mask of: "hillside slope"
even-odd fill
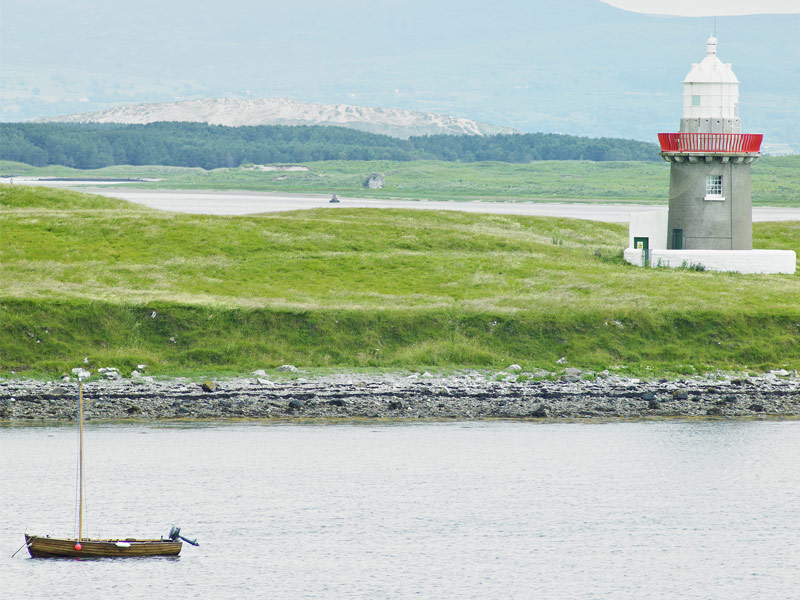
[[[573,367],[613,367],[651,375],[661,372],[691,373],[719,368],[800,367],[798,295],[800,280],[797,276],[753,276],[666,269],[640,269],[623,263],[619,254],[627,239],[624,226],[563,219],[418,211],[336,208],[235,217],[174,214],[152,210],[97,196],[21,186],[0,186],[0,373],[47,373],[54,376],[87,358],[94,364],[111,364],[128,370],[143,362],[154,373],[212,370],[242,373],[287,362],[312,367],[506,366],[511,363],[554,370],[563,355]],[[753,242],[775,248],[794,247],[799,223],[756,224]]]

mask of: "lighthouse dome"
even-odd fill
[[[733,72],[731,64],[723,63],[717,56],[716,50],[717,46],[717,39],[711,36],[707,41],[706,45],[707,51],[705,58],[699,63],[693,64],[683,83],[714,83],[737,84],[740,82]]]
[[[741,125],[738,117],[739,81],[733,72],[731,65],[722,62],[717,55],[717,39],[711,36],[706,43],[706,55],[700,63],[694,64],[683,82],[683,116],[682,129],[688,127],[687,131],[705,131],[707,126],[714,132],[739,132]]]

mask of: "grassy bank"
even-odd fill
[[[757,370],[777,366],[800,368],[800,310],[797,306],[800,277],[723,274],[675,270],[642,270],[622,263],[621,251],[627,240],[626,228],[613,224],[530,217],[338,208],[237,217],[168,214],[119,201],[74,192],[3,185],[0,194],[0,372],[57,375],[88,357],[93,364],[129,368],[144,362],[156,373],[243,373],[288,362],[301,366],[335,368],[502,367],[514,361],[528,368],[555,368],[557,359],[566,356],[570,365],[591,368],[619,367],[634,373],[686,373],[716,368]],[[772,223],[755,226],[756,246],[795,249],[799,223]]]
[[[0,161],[0,174],[64,177],[126,177],[157,178],[163,181],[133,186],[172,189],[240,189],[283,192],[337,193],[349,197],[393,197],[446,200],[494,199],[503,201],[577,199],[610,202],[667,203],[670,166],[664,162],[538,161],[530,164],[488,163],[456,163],[436,161],[393,162],[387,161],[327,161],[307,164],[308,172],[262,171],[249,167],[205,171],[197,168],[161,167],[112,167],[90,171],[81,171],[58,166],[40,168]],[[755,205],[800,206],[800,156],[785,157],[763,157],[753,165],[753,200]],[[386,187],[380,191],[363,188],[362,182],[372,171],[386,176]]]

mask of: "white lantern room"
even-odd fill
[[[717,39],[711,36],[706,43],[706,57],[699,63],[695,63],[683,82],[683,117],[681,121],[681,133],[741,133],[741,122],[738,114],[739,92],[739,81],[733,72],[731,64],[722,62],[717,56]]]

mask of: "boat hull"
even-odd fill
[[[41,537],[26,534],[25,538],[30,556],[36,558],[51,558],[66,557],[89,558],[111,558],[161,556],[174,556],[180,553],[182,546],[182,541],[135,539],[85,539],[80,541],[81,549],[76,551],[77,539]]]

